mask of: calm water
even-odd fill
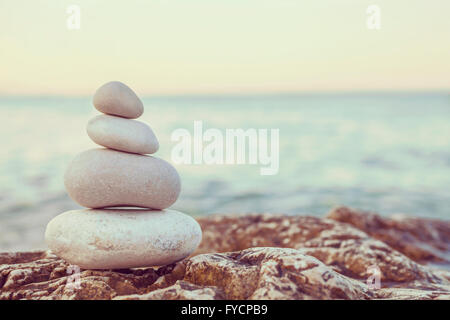
[[[186,128],[192,132],[194,120],[203,120],[205,129],[214,127],[223,130],[227,128],[280,128],[280,170],[277,176],[261,176],[257,165],[226,165],[222,166],[194,165],[176,165],[183,182],[182,195],[174,207],[193,214],[240,212],[277,212],[281,213],[323,215],[334,206],[341,204],[388,214],[400,213],[449,219],[450,194],[450,96],[446,94],[371,94],[343,95],[299,95],[236,97],[191,97],[149,98],[143,100],[147,110],[141,119],[152,127],[160,141],[161,148],[157,155],[170,161],[170,152],[175,143],[170,140],[170,133],[177,128]],[[0,218],[7,219],[24,212],[32,212],[36,215],[57,215],[59,210],[78,207],[65,196],[62,177],[66,166],[77,153],[96,146],[88,139],[85,129],[87,121],[96,114],[88,98],[0,98],[0,107],[2,147],[0,151]],[[60,203],[59,207],[49,207],[48,203]],[[41,209],[56,211],[44,214]]]

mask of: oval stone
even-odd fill
[[[139,121],[106,115],[98,115],[89,121],[87,127],[87,133],[94,142],[102,146],[126,152],[142,154],[151,154],[156,152],[159,148],[159,144],[155,135],[149,126],[144,123]]]
[[[173,166],[164,160],[155,157],[121,152],[109,149],[98,148],[86,151],[76,156],[65,171],[64,181],[67,192],[72,199],[84,207],[95,208],[126,206],[132,206],[156,209],[163,209],[172,205],[177,199],[181,188],[179,175]]]
[[[140,117],[143,113],[144,110],[142,102],[136,94],[126,85],[118,81],[113,81],[105,84],[96,91],[93,98],[93,103],[96,109],[100,112],[132,119]]]
[[[85,269],[112,269],[156,266],[167,265],[185,258],[195,250],[201,241],[202,233],[199,224],[191,217],[178,211],[170,210],[157,211],[147,210],[118,210],[87,209],[68,211],[57,216],[48,223],[45,235],[45,240],[52,252],[70,263]]]

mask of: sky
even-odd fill
[[[125,1],[89,0],[0,0],[0,95],[90,95],[104,82],[118,80],[127,83],[140,95],[181,94],[272,93],[287,92],[401,90],[450,90],[450,1],[446,0],[219,0],[129,0]],[[380,30],[367,29],[367,6],[376,4],[381,10]],[[80,7],[80,29],[72,30],[67,28],[68,6],[73,4]]]

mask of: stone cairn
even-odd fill
[[[181,188],[179,175],[173,166],[161,159],[146,155],[155,153],[159,148],[159,143],[151,128],[144,123],[134,120],[142,115],[144,110],[142,102],[130,88],[121,82],[109,82],[98,89],[93,98],[93,103],[96,109],[103,113],[90,120],[87,126],[87,133],[94,142],[106,148],[97,148],[83,152],[75,157],[67,169],[64,178],[65,187],[70,197],[79,204],[90,209],[68,211],[57,216],[49,222],[45,235],[46,242],[53,253],[70,263],[85,269],[115,269],[166,265],[181,260],[193,252],[199,244],[202,236],[200,227],[194,219],[187,215],[177,211],[167,209],[177,200]]]

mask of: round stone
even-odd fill
[[[173,166],[161,159],[150,156],[121,152],[109,149],[98,148],[86,151],[76,156],[67,168],[64,178],[65,187],[70,197],[82,206],[90,208],[97,208],[127,206],[132,206],[156,209],[164,209],[170,206],[177,200],[181,187],[179,175]]]
[[[96,143],[102,146],[126,152],[142,154],[151,154],[156,152],[160,146],[155,135],[149,126],[142,122],[108,115],[99,115],[89,121],[87,127],[87,132],[90,138]]]
[[[142,102],[136,94],[126,85],[117,81],[113,81],[105,84],[96,91],[93,98],[93,103],[96,109],[102,113],[114,115],[132,119],[140,117],[143,113],[144,110]]]
[[[87,209],[68,211],[57,216],[48,223],[45,235],[45,240],[52,252],[69,263],[85,269],[112,269],[156,266],[167,265],[185,258],[195,250],[201,241],[202,233],[199,224],[191,217],[178,211],[170,210],[155,211],[149,210],[118,210]]]

